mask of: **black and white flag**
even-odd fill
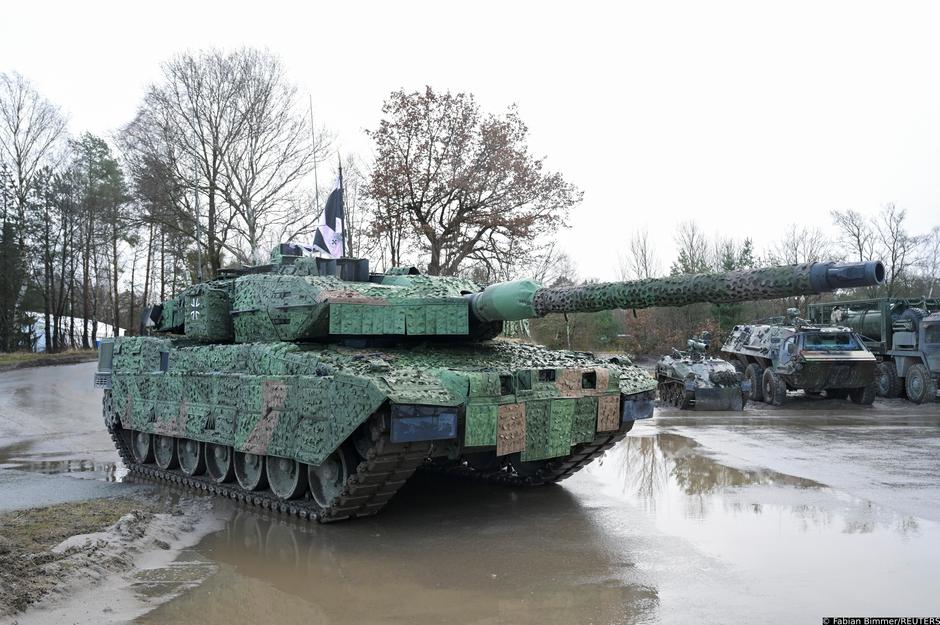
[[[324,209],[324,223],[318,227],[314,237],[313,245],[314,249],[335,258],[341,258],[344,254],[344,217],[342,181],[341,174],[336,186],[329,196]]]

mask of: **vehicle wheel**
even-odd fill
[[[934,401],[936,396],[937,388],[937,382],[934,380],[929,371],[923,364],[917,364],[910,367],[907,372],[906,379],[906,389],[908,398],[912,401],[919,404]]]
[[[280,498],[286,500],[295,499],[302,496],[306,492],[308,480],[306,466],[293,459],[274,457],[268,457],[266,464],[267,479],[272,491]]]
[[[846,399],[849,393],[848,389],[826,389],[825,393],[827,398],[832,399]]]
[[[877,395],[881,397],[890,398],[897,398],[901,393],[905,382],[898,376],[896,367],[894,362],[888,361],[879,363],[876,372],[876,381]]]
[[[771,405],[780,406],[786,401],[786,386],[782,378],[773,371],[768,369],[764,371],[762,391],[765,402]]]
[[[236,480],[243,489],[249,491],[261,490],[267,486],[267,479],[265,469],[265,456],[251,453],[235,452],[234,459],[234,467]]]
[[[132,431],[131,436],[131,444],[133,456],[136,462],[143,464],[152,463],[154,460],[153,448],[151,435],[146,432]]]
[[[177,442],[175,438],[161,435],[156,435],[153,440],[154,454],[155,461],[158,467],[165,470],[177,468]]]
[[[189,439],[183,439],[177,442],[177,451],[180,467],[185,474],[191,476],[201,475],[206,469],[204,447],[201,442]]]
[[[745,370],[745,374],[751,382],[751,399],[758,402],[764,399],[763,391],[762,387],[764,370],[761,366],[755,363],[750,363]]]
[[[864,387],[859,387],[851,389],[848,392],[849,399],[855,404],[866,405],[870,405],[873,403],[877,393],[877,386],[876,382],[874,382]]]
[[[327,457],[319,466],[308,465],[308,478],[311,494],[314,500],[321,508],[328,509],[335,498],[341,494],[348,480],[356,469],[352,455],[345,452],[342,446]]]
[[[683,410],[688,410],[693,406],[695,397],[695,392],[693,391],[684,390],[679,392],[679,408]]]
[[[222,483],[231,482],[234,477],[233,458],[233,453],[231,448],[226,446],[206,443],[205,448],[205,458],[207,474],[217,483]]]

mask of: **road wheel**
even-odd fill
[[[866,386],[850,389],[848,392],[849,398],[853,403],[863,405],[870,405],[873,403],[877,393],[877,383],[874,382]]]
[[[210,477],[217,483],[222,483],[231,482],[234,477],[233,456],[234,454],[232,449],[226,446],[206,443],[204,457],[205,455],[206,470]]]
[[[765,398],[762,391],[763,377],[764,371],[762,367],[755,363],[750,363],[745,370],[745,374],[751,383],[751,400],[756,401],[761,401]]]
[[[897,398],[902,392],[904,384],[903,380],[898,376],[896,367],[894,362],[888,361],[879,363],[876,372],[876,381],[877,395],[881,397],[890,398]]]
[[[154,462],[154,456],[153,452],[152,439],[150,434],[146,432],[136,431],[132,431],[131,436],[132,445],[131,446],[133,456],[136,462],[143,464]]]
[[[272,491],[280,498],[286,500],[295,499],[302,496],[306,492],[308,483],[307,466],[293,459],[278,457],[268,457],[266,464],[267,479]]]
[[[174,437],[159,435],[155,435],[153,439],[153,450],[155,461],[158,467],[165,470],[174,469],[178,466],[177,461],[177,442]]]
[[[191,476],[200,475],[205,472],[206,467],[203,443],[189,439],[181,439],[177,445],[177,451],[179,463],[182,470],[185,474]]]
[[[772,405],[777,406],[783,405],[786,399],[786,386],[782,378],[773,371],[768,369],[763,372],[763,380],[762,391],[765,402]]]
[[[235,452],[234,463],[235,477],[241,488],[247,491],[263,490],[267,485],[267,478],[265,468],[265,456],[257,454],[249,453]]]
[[[929,370],[922,364],[917,364],[910,367],[907,372],[906,379],[906,388],[908,399],[918,404],[935,401],[937,389],[937,383],[930,374]]]
[[[348,481],[357,469],[353,456],[342,446],[333,452],[319,465],[308,465],[308,481],[312,497],[318,506],[325,510],[330,508],[336,498],[341,495]]]

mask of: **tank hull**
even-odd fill
[[[637,419],[651,417],[654,380],[636,366],[599,359],[589,354],[554,351],[502,341],[470,346],[426,346],[363,350],[330,345],[279,343],[201,345],[154,337],[116,338],[107,363],[99,363],[98,384],[106,388],[104,417],[118,448],[133,471],[171,481],[206,482],[210,489],[263,502],[270,500],[302,515],[327,521],[373,514],[416,469],[424,467],[514,484],[540,484],[564,479],[622,437]],[[331,493],[332,503],[301,487],[273,492],[280,479],[272,467],[283,466],[308,473],[311,484],[333,464],[345,472]],[[182,449],[205,455],[221,449],[235,458],[235,480],[211,480],[180,470],[187,460]],[[259,466],[258,485],[238,474],[238,459]],[[160,464],[160,445],[175,451],[179,461]],[[371,499],[349,487],[368,483]],[[157,458],[147,456],[149,440]],[[272,484],[264,489],[264,471]]]

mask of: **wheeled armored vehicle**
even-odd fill
[[[940,298],[917,298],[880,298],[811,304],[808,308],[810,318],[814,321],[830,320],[834,323],[844,324],[857,332],[865,344],[880,360],[876,374],[878,395],[888,398],[903,396],[916,403],[935,401],[940,380]]]
[[[566,479],[620,440],[637,420],[652,417],[656,381],[625,358],[603,359],[588,353],[558,351],[497,339],[504,321],[541,317],[547,314],[781,297],[872,283],[872,263],[842,265],[827,263],[546,289],[526,279],[484,287],[464,278],[427,276],[411,266],[373,274],[366,259],[310,257],[299,245],[281,244],[267,265],[223,272],[210,281],[192,285],[177,296],[152,307],[148,336],[123,337],[101,343],[96,385],[104,389],[103,419],[122,458],[131,471],[307,518],[328,522],[378,513],[413,472],[422,467],[514,485],[538,485]]]
[[[819,325],[814,325],[798,317],[797,309],[788,309],[788,318],[772,318],[763,323],[736,325],[721,349],[723,355],[733,361],[751,383],[751,398],[778,406],[785,402],[788,390],[803,389],[809,396],[825,393],[828,398],[849,399],[854,403],[868,405],[873,403],[876,393],[875,375],[877,362],[875,357],[865,346],[861,338],[848,327]]]
[[[687,351],[673,350],[672,354],[664,356],[656,363],[656,377],[661,402],[683,409],[708,410],[742,410],[749,399],[751,385],[750,380],[744,378],[734,365],[724,360],[708,355],[711,336],[707,332],[687,340]]]

